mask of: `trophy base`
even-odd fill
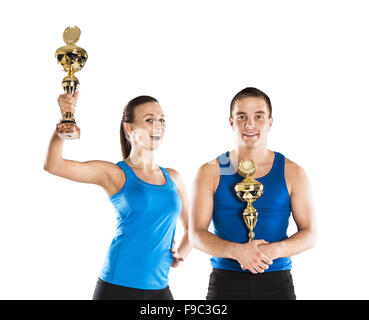
[[[64,140],[68,140],[79,139],[80,137],[80,130],[76,124],[76,123],[71,122],[67,123],[60,122],[62,123],[58,123],[56,127],[56,132],[59,137]]]

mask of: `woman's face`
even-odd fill
[[[140,105],[135,108],[135,119],[134,123],[125,123],[126,127],[126,132],[128,132],[132,146],[135,145],[139,146],[147,150],[153,150],[157,149],[160,145],[165,131],[165,117],[161,107],[158,102],[149,102]]]

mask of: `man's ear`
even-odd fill
[[[269,124],[269,131],[271,128],[273,123],[273,119],[271,116],[268,120]]]
[[[230,117],[229,120],[229,122],[232,128],[233,128],[233,125],[234,121],[232,117]]]

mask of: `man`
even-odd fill
[[[273,123],[271,102],[268,96],[259,89],[248,87],[236,94],[231,103],[229,122],[236,137],[236,150],[222,154],[216,159],[201,166],[198,171],[194,186],[192,211],[190,221],[190,239],[194,247],[212,256],[211,263],[213,270],[210,277],[207,299],[296,299],[291,272],[291,256],[313,247],[316,241],[316,223],[312,196],[308,177],[301,167],[281,154],[267,149],[267,137]],[[242,213],[246,204],[238,199],[234,191],[234,186],[245,178],[237,174],[238,161],[252,159],[256,165],[256,171],[253,177],[264,185],[264,192],[261,198],[253,203],[259,214],[255,230],[255,240],[248,242],[248,231],[242,219]],[[288,238],[286,232],[291,211],[298,231]],[[214,233],[208,231],[211,220],[214,227]]]

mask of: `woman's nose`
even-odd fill
[[[162,131],[162,129],[163,125],[162,125],[161,121],[157,120],[159,121],[153,121],[153,130],[156,131],[154,130],[158,131]]]

